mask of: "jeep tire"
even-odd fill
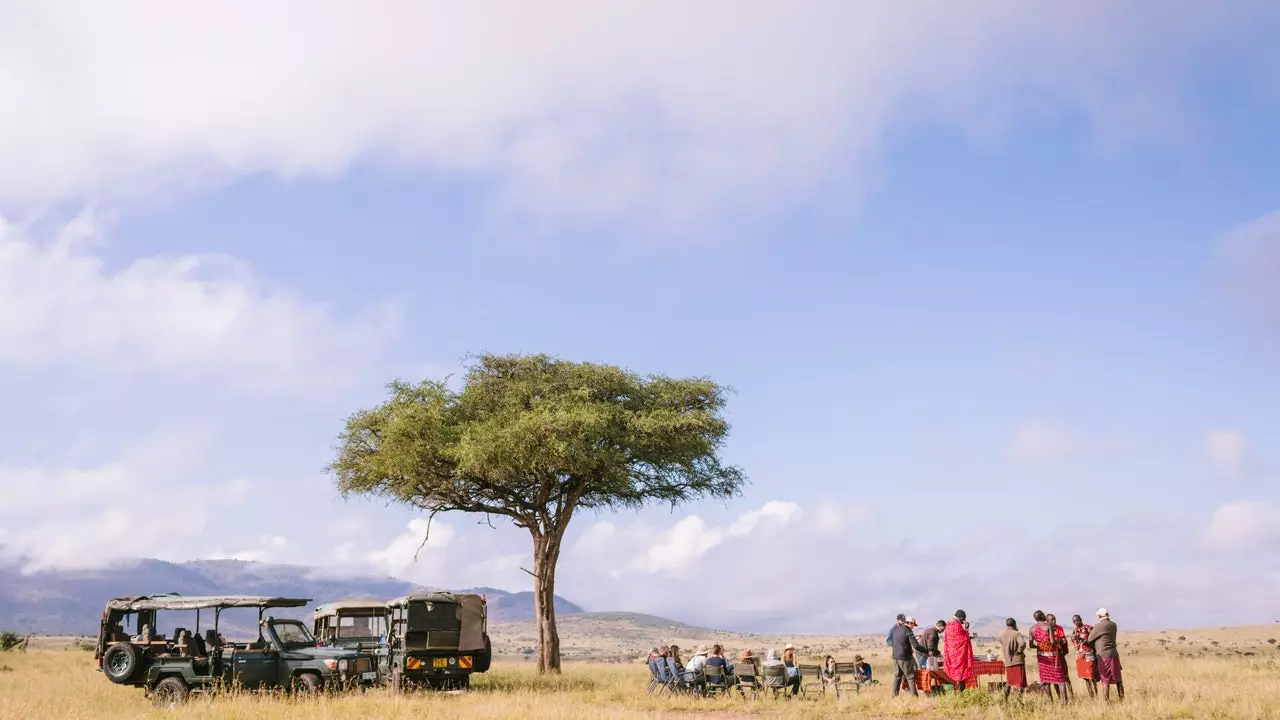
[[[305,696],[312,697],[319,695],[322,690],[322,682],[319,676],[314,673],[309,672],[305,672],[296,676],[293,681],[293,689],[294,693]]]
[[[180,677],[166,677],[160,681],[152,691],[152,701],[157,708],[166,709],[174,709],[184,704],[188,699],[190,691],[185,682]]]
[[[128,642],[119,642],[108,647],[102,658],[102,672],[114,683],[128,683],[136,673],[140,664],[140,652],[138,647]]]

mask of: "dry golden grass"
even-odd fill
[[[642,664],[569,663],[563,677],[539,678],[526,662],[498,662],[488,674],[476,676],[471,692],[455,694],[423,693],[394,696],[382,690],[314,699],[245,695],[199,699],[176,713],[189,718],[262,718],[268,720],[321,720],[360,717],[390,720],[435,717],[484,718],[634,718],[697,714],[723,718],[744,717],[819,718],[838,716],[881,718],[1021,718],[1029,717],[1150,719],[1205,718],[1252,720],[1280,717],[1280,653],[1255,628],[1253,633],[1208,631],[1134,635],[1125,662],[1127,703],[1113,706],[1084,700],[1064,710],[1040,700],[1005,705],[983,691],[941,698],[891,698],[887,686],[876,686],[853,698],[791,701],[652,697],[644,693],[648,672]],[[44,649],[0,655],[0,720],[71,718],[142,718],[171,716],[153,709],[140,690],[113,685],[94,669],[90,652]],[[883,656],[872,664],[881,679],[889,670]]]

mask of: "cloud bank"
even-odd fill
[[[467,3],[327,0],[306,5],[280,0],[192,5],[153,0],[53,3],[7,0],[0,36],[0,106],[22,109],[0,118],[0,202],[145,193],[264,172],[286,176],[329,176],[365,160],[472,176],[492,184],[497,205],[547,221],[593,224],[629,219],[651,229],[685,228],[703,218],[798,202],[836,174],[863,168],[895,123],[944,123],[986,135],[1062,113],[1086,119],[1104,138],[1171,138],[1185,132],[1184,81],[1200,57],[1251,62],[1276,6],[1255,2],[1101,0],[1032,4],[1015,0],[849,2],[588,2],[584,0]]]
[[[104,238],[93,213],[86,212],[44,241],[31,237],[28,228],[0,217],[0,368],[66,367],[87,372],[161,371],[188,377],[216,377],[237,388],[276,392],[328,390],[351,382],[353,372],[378,358],[397,321],[390,305],[349,321],[333,317],[328,308],[264,286],[243,263],[229,256],[215,254],[138,258],[119,270],[110,270],[94,249]]]

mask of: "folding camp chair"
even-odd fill
[[[677,665],[673,657],[666,658],[668,680],[667,684],[668,690],[673,692],[688,691],[692,691],[696,689],[695,681],[699,677],[697,673],[693,673],[682,669]]]
[[[745,699],[749,691],[752,698],[757,698],[762,688],[759,673],[753,660],[741,660],[734,668],[734,677],[740,694]]]
[[[668,689],[668,682],[665,667],[665,658],[659,657],[653,657],[649,659],[648,664],[651,674],[651,678],[645,692],[650,694],[660,693]]]
[[[852,688],[855,694],[859,694],[862,683],[856,671],[856,663],[850,662],[837,662],[835,667],[836,679],[834,686],[837,700],[840,696],[842,689]]]
[[[785,666],[779,664],[777,665],[766,665],[762,667],[762,689],[771,691],[775,700],[780,692],[786,699],[790,699],[788,680]]]
[[[704,695],[709,697],[717,694],[726,693],[729,688],[724,666],[720,665],[707,665],[703,668],[702,679],[702,690]]]
[[[811,689],[816,689],[817,694],[821,695],[825,694],[826,684],[822,680],[820,666],[809,664],[799,664],[797,668],[800,678],[800,691],[803,696],[807,697]]]

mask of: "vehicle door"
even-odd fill
[[[280,653],[273,647],[268,646],[264,648],[245,649],[237,648],[233,653],[231,660],[231,677],[233,682],[246,689],[259,689],[263,687],[272,687],[278,684]]]

